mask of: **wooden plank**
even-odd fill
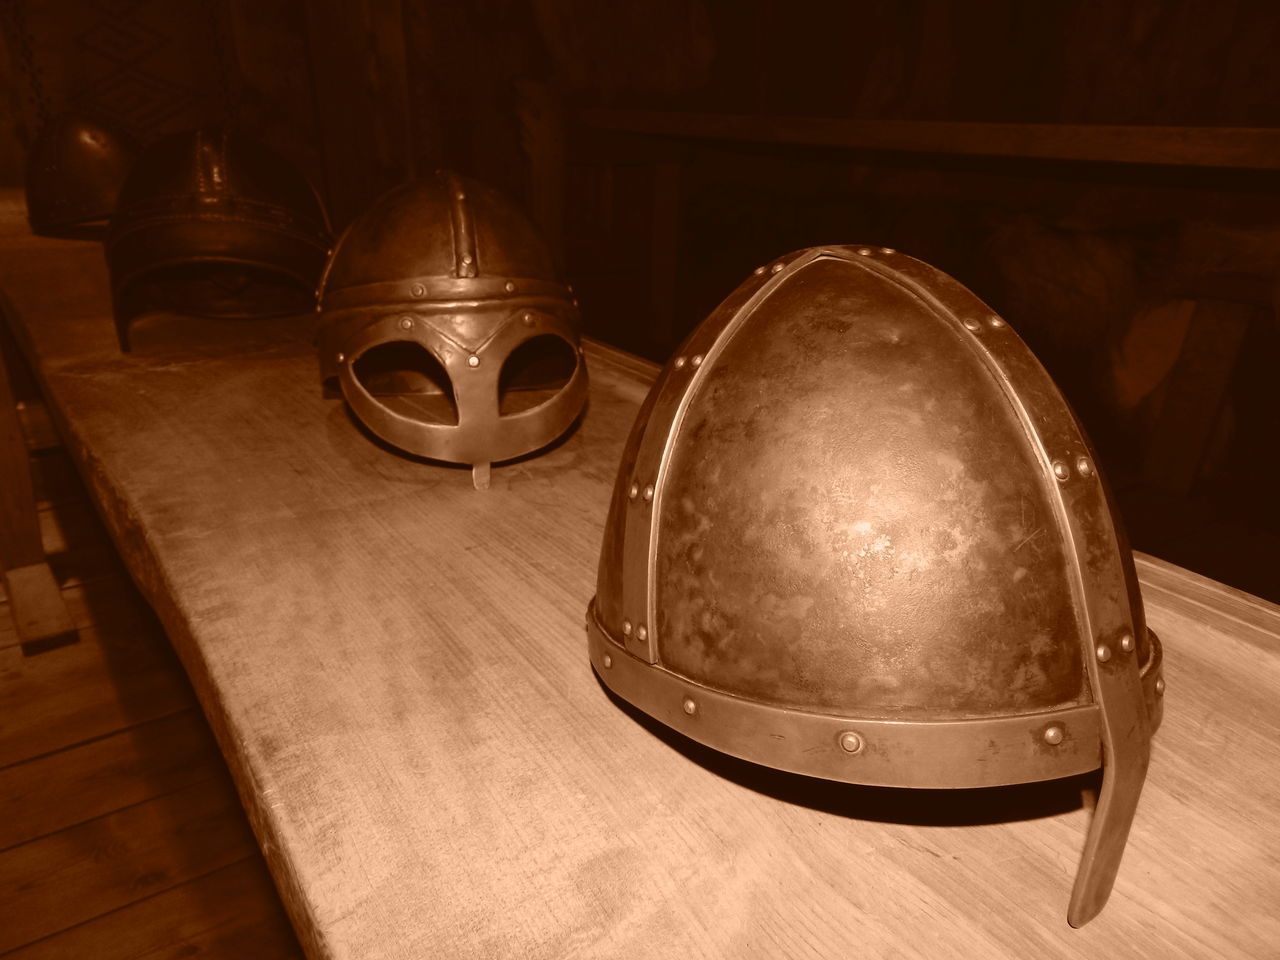
[[[303,955],[289,926],[263,861],[256,855],[7,954],[5,960],[61,960],[91,957],[95,960],[184,960],[195,958],[202,960],[300,960]]]
[[[0,851],[146,800],[222,775],[224,766],[201,712],[192,707],[158,720],[142,723],[98,739],[0,769]]]
[[[1280,169],[1280,128],[1177,126],[1152,126],[868,120],[788,116],[766,116],[614,109],[589,109],[578,112],[578,122],[591,129],[654,136],[868,150],[1060,160],[1271,170]]]
[[[157,630],[154,617],[136,592],[118,563],[108,567],[112,559],[106,547],[93,553],[74,555],[85,565],[63,564],[66,555],[53,558],[51,565],[62,586],[62,599],[70,616],[73,629],[78,630],[95,626],[101,632],[103,619],[110,619],[108,629],[114,633],[129,630]],[[0,614],[0,650],[21,642],[11,616]],[[121,594],[132,597],[132,603],[121,603]],[[7,598],[0,606],[0,611],[7,612]],[[111,572],[98,573],[105,568]]]
[[[31,473],[25,436],[22,431],[5,363],[0,356],[0,568],[11,569],[26,567],[43,562],[44,557],[36,515]]]
[[[122,907],[253,855],[255,846],[229,779],[224,776],[130,807],[5,851],[0,857],[0,951],[11,950]]]
[[[1165,642],[1169,697],[1147,784],[1112,902],[1087,929],[1071,931],[1063,916],[1088,813],[1079,803],[1080,780],[980,793],[904,793],[817,782],[748,765],[689,744],[608,698],[586,663],[581,620],[593,589],[603,523],[622,444],[656,368],[591,344],[592,398],[580,428],[544,454],[494,468],[492,489],[477,494],[464,470],[422,463],[370,442],[319,389],[307,318],[272,344],[187,359],[116,356],[108,329],[88,317],[45,310],[17,249],[0,268],[0,278],[19,307],[21,339],[50,399],[50,412],[102,509],[134,577],[159,613],[198,690],[301,939],[313,956],[378,960],[424,956],[937,957],[1268,956],[1280,940],[1280,865],[1274,860],[1280,757],[1280,615],[1230,596],[1195,591],[1196,578],[1143,563],[1149,620]],[[1171,601],[1151,572],[1174,578],[1221,616]]]
[[[8,611],[18,642],[25,654],[30,655],[76,642],[77,638],[76,629],[57,582],[48,563],[43,561],[25,566],[1,570],[5,596],[8,601]]]
[[[105,736],[138,723],[166,716],[194,706],[194,697],[179,662],[155,625],[146,631],[128,630],[110,634],[91,627],[80,630],[81,642],[33,657],[23,657],[18,647],[0,648],[0,768],[94,738]]]

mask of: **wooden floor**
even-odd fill
[[[154,616],[130,583],[67,458],[59,449],[38,453],[35,463],[45,546],[79,628],[80,642],[25,658],[18,647],[6,599],[0,599],[0,956],[17,960],[160,958],[298,958],[302,956],[239,804],[229,776],[183,672]]]

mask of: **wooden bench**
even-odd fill
[[[1138,558],[1150,622],[1164,640],[1169,696],[1145,792],[1110,906],[1084,930],[1067,927],[1065,909],[1087,819],[1079,779],[1002,790],[918,793],[823,783],[754,767],[692,745],[609,698],[588,666],[582,617],[592,594],[603,522],[622,443],[655,368],[597,344],[588,347],[593,393],[582,427],[545,455],[494,469],[492,490],[474,491],[467,471],[409,460],[371,441],[318,385],[310,317],[218,328],[177,319],[140,333],[138,353],[122,357],[115,346],[100,248],[25,236],[10,199],[0,239],[0,285],[12,306],[8,320],[131,572],[160,616],[200,696],[302,942],[313,958],[526,957],[1264,957],[1280,951],[1280,609],[1152,558]]]

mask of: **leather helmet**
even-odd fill
[[[253,139],[218,129],[204,129],[172,135],[149,147],[138,160],[123,187],[105,246],[122,349],[128,349],[128,328],[131,318],[151,308],[208,317],[260,317],[308,311],[314,307],[316,286],[332,242],[320,200],[300,172]]]
[[[1067,917],[1077,927],[1097,915],[1110,893],[1146,773],[1150,738],[1161,717],[1161,650],[1145,623],[1132,557],[1085,434],[1047,373],[1011,328],[958,282],[925,264],[883,248],[841,246],[802,250],[756,271],[687,340],[657,378],[625,447],[606,527],[595,595],[587,616],[590,660],[603,682],[620,697],[696,741],[765,766],[852,783],[925,788],[985,787],[1058,778],[1103,768],[1102,785]]]
[[[97,123],[76,115],[63,115],[47,124],[32,146],[27,165],[25,187],[29,223],[34,233],[45,236],[100,240],[106,234],[107,224],[115,209],[119,193],[133,159],[134,149],[126,139]]]
[[[555,269],[548,248],[531,223],[494,189],[447,171],[438,171],[390,191],[347,228],[329,261],[320,293],[320,362],[322,378],[337,377],[350,408],[371,432],[398,448],[426,458],[472,465],[475,486],[487,488],[490,463],[522,456],[553,442],[573,424],[586,401],[587,371],[581,352],[577,303]],[[387,377],[396,372],[421,376]]]

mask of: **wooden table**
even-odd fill
[[[590,670],[583,631],[606,506],[622,442],[654,369],[604,347],[589,348],[593,392],[582,428],[546,455],[496,469],[488,493],[473,491],[468,471],[412,461],[372,442],[318,386],[309,318],[215,329],[191,322],[188,346],[164,346],[161,327],[136,356],[120,357],[111,331],[101,251],[93,245],[28,238],[7,202],[0,284],[12,306],[10,321],[41,381],[53,414],[136,579],[160,615],[198,691],[302,941],[313,958],[526,957],[1280,957],[1280,609],[1149,557],[1139,561],[1150,621],[1164,640],[1169,694],[1144,796],[1110,906],[1082,931],[1067,927],[1064,910],[1087,824],[1078,780],[994,791],[919,793],[829,784],[752,767],[689,744],[610,700]]]

